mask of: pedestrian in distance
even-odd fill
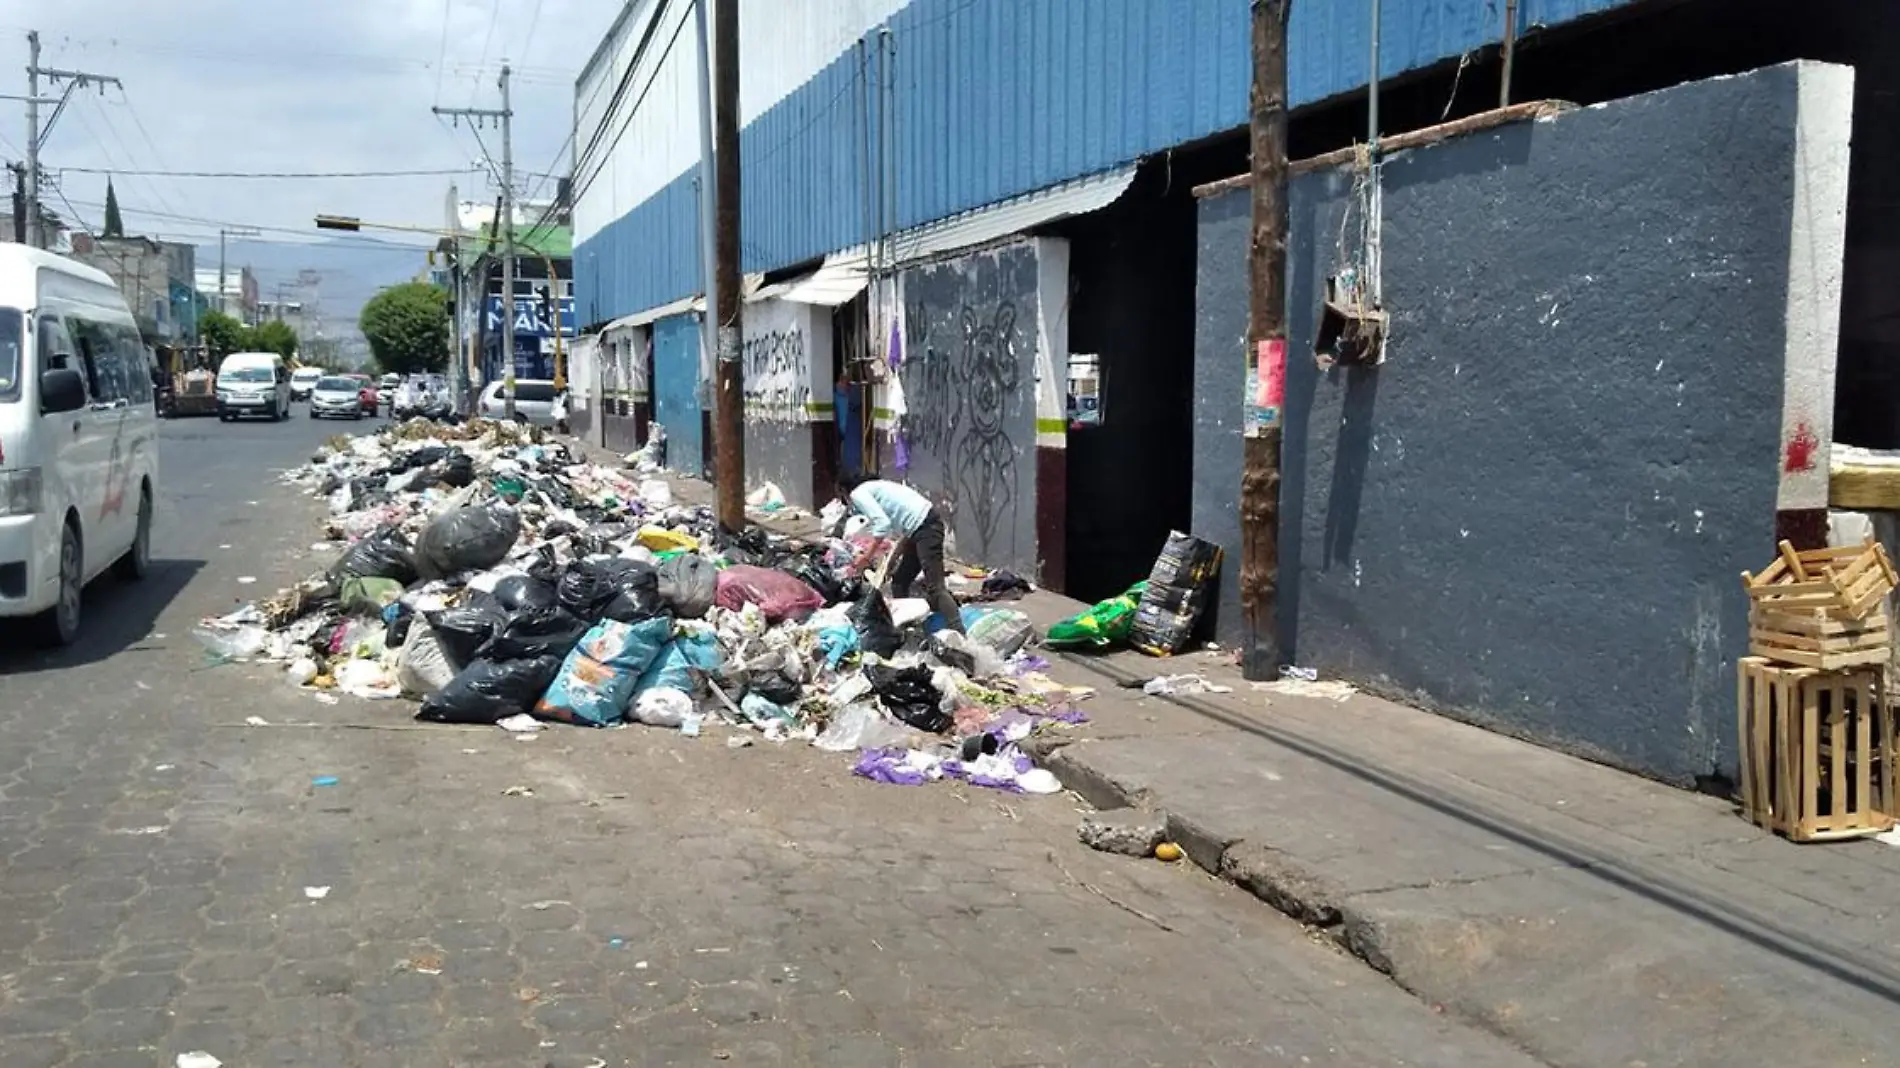
[[[964,631],[958,602],[948,589],[944,554],[945,528],[940,514],[929,499],[911,487],[898,482],[869,478],[855,471],[839,478],[839,494],[852,511],[868,519],[870,532],[879,537],[900,538],[900,558],[893,576],[893,592],[900,597],[910,596],[913,584],[921,584],[922,595],[948,628],[960,633]]]

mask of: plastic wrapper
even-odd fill
[[[513,548],[520,534],[520,517],[513,509],[491,505],[452,507],[429,522],[417,539],[415,556],[419,574],[425,578],[444,578],[464,572],[490,568],[502,562]]]
[[[1035,634],[1034,624],[1026,614],[1016,610],[999,608],[976,613],[965,611],[966,632],[970,639],[990,649],[1003,659],[1012,656],[1023,648]]]
[[[385,608],[397,602],[403,594],[403,586],[393,578],[352,576],[342,580],[338,587],[338,602],[346,612],[380,615]]]
[[[1190,589],[1207,587],[1213,583],[1222,561],[1222,550],[1211,542],[1175,530],[1169,536],[1148,577],[1149,586],[1169,586]]]
[[[747,691],[775,704],[788,706],[797,704],[802,695],[805,675],[802,663],[797,660],[796,655],[783,650],[774,650],[747,661],[745,665]]]
[[[361,698],[376,699],[394,698],[401,695],[401,688],[393,674],[377,660],[349,660],[337,667],[334,673],[337,688],[344,693]]]
[[[1154,656],[1171,656],[1187,646],[1209,600],[1222,560],[1222,550],[1212,543],[1177,531],[1171,533],[1151,572],[1130,627],[1129,641],[1135,648]]]
[[[477,653],[478,658],[503,661],[551,656],[563,659],[576,645],[591,625],[558,607],[532,608],[512,613],[489,641]]]
[[[1067,648],[1086,647],[1103,648],[1127,640],[1140,599],[1147,587],[1146,581],[1135,584],[1124,594],[1099,602],[1083,612],[1051,625],[1045,640],[1051,648]]]
[[[881,657],[891,657],[903,644],[903,635],[894,624],[888,607],[881,593],[874,588],[867,587],[851,609],[850,620],[857,633],[861,649]]]
[[[873,702],[861,701],[847,705],[835,715],[813,743],[816,747],[827,751],[840,752],[894,746],[904,746],[920,738],[915,731],[890,718]]]
[[[657,618],[634,624],[608,620],[591,628],[565,660],[557,677],[535,707],[537,716],[571,724],[604,727],[624,721],[638,680],[659,654],[670,635],[672,625],[669,619]]]
[[[655,552],[696,550],[699,545],[698,539],[687,533],[658,526],[649,525],[641,528],[635,533],[636,540],[642,545]]]
[[[685,619],[700,619],[714,606],[717,594],[717,572],[711,562],[696,554],[684,554],[664,560],[657,568],[657,583],[659,595],[678,617]]]
[[[446,687],[424,699],[416,719],[433,722],[491,725],[507,717],[528,711],[546,690],[561,668],[562,658],[556,655],[509,661],[476,660],[456,674]]]
[[[412,628],[397,663],[396,679],[404,692],[420,697],[436,693],[448,685],[457,673],[456,667],[451,664],[433,628],[425,623],[416,623]]]
[[[1003,673],[1005,666],[1002,659],[989,647],[953,630],[945,629],[932,635],[928,644],[931,653],[943,663],[973,678],[987,677]]]
[[[872,664],[865,669],[866,676],[884,709],[901,721],[917,729],[931,733],[940,733],[949,728],[953,718],[941,710],[942,696],[933,683],[931,669],[922,665],[898,668],[883,664]]]
[[[417,565],[408,541],[395,526],[383,526],[358,541],[345,551],[329,571],[330,580],[339,586],[350,577],[392,579],[404,588],[418,579]]]
[[[231,625],[209,620],[192,629],[193,637],[215,655],[232,659],[242,659],[258,655],[267,649],[271,635],[262,627],[254,625]]]
[[[786,620],[802,620],[824,605],[824,597],[800,580],[783,572],[750,565],[735,565],[717,573],[715,603],[720,607],[736,611],[748,603],[757,605],[769,623],[776,623]]]

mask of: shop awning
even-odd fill
[[[968,248],[989,244],[1026,230],[1067,218],[1088,214],[1109,207],[1127,191],[1136,177],[1137,166],[1133,164],[1073,180],[895,234],[887,242],[886,262],[894,267]]]
[[[862,292],[868,284],[868,259],[861,248],[834,253],[826,257],[817,271],[787,283],[782,290],[774,294],[779,299],[799,303],[835,307],[848,303]]]

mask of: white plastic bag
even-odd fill
[[[747,495],[746,502],[748,507],[764,509],[773,509],[785,507],[786,501],[783,492],[775,483],[768,481]]]
[[[833,531],[846,517],[849,511],[848,506],[841,501],[834,499],[823,506],[819,514],[821,529],[828,533]]]
[[[403,692],[420,697],[438,692],[452,681],[456,673],[448,661],[433,630],[425,623],[416,620],[412,625],[401,651],[396,673],[396,679]]]
[[[930,615],[932,610],[928,601],[922,598],[893,598],[888,603],[893,623],[897,628],[901,629],[923,621]]]
[[[307,684],[319,674],[319,667],[315,660],[306,657],[295,660],[285,672],[290,685],[300,687]]]
[[[234,625],[213,620],[208,620],[193,629],[192,634],[202,644],[214,654],[231,659],[243,659],[257,655],[266,649],[272,635],[262,627],[253,625]]]
[[[841,752],[890,746],[907,747],[918,733],[886,716],[873,702],[858,702],[848,706],[835,716],[813,744],[824,751]]]
[[[639,484],[638,491],[641,501],[651,509],[663,509],[672,507],[674,500],[670,485],[662,479],[646,479]]]
[[[691,697],[683,691],[669,687],[655,687],[640,694],[634,703],[632,714],[636,720],[649,725],[678,729],[695,711],[695,705]]]
[[[335,676],[338,689],[353,696],[369,699],[386,699],[401,696],[401,687],[380,662],[373,660],[348,660],[335,670]]]

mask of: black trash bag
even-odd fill
[[[952,717],[940,709],[941,696],[931,681],[931,670],[922,664],[900,669],[883,664],[872,664],[865,669],[865,675],[884,708],[903,722],[917,729],[931,733],[942,733],[952,725]]]
[[[447,661],[458,670],[474,661],[478,650],[493,638],[507,620],[507,614],[495,606],[488,604],[462,606],[426,614],[426,618]]]
[[[613,523],[595,523],[579,533],[575,540],[576,549],[584,555],[612,554],[616,552],[618,544],[632,535],[634,529],[623,523]]]
[[[472,484],[477,476],[472,458],[458,451],[451,452],[447,458],[438,463],[431,464],[420,481],[425,485],[443,484],[455,488],[462,488]]]
[[[562,659],[572,650],[591,627],[591,623],[580,619],[557,606],[549,608],[531,608],[512,613],[490,641],[477,652],[478,659],[507,661],[552,656]]]
[[[395,612],[386,620],[385,639],[385,646],[389,648],[399,648],[404,645],[414,620],[414,612],[407,606],[398,601],[395,606]]]
[[[512,549],[520,533],[520,517],[513,509],[490,505],[460,507],[444,513],[428,523],[417,540],[415,554],[418,570],[423,578],[444,578],[463,572],[487,569],[501,563]]]
[[[660,598],[658,574],[651,565],[630,559],[608,558],[572,564],[557,586],[561,605],[580,618],[596,621],[604,619],[633,623],[666,613],[668,605]]]
[[[557,563],[552,546],[544,545],[525,562],[524,570],[530,577],[552,588],[557,586],[562,576],[561,566]]]
[[[392,463],[388,470],[388,474],[398,474],[435,464],[445,459],[451,453],[447,446],[425,446],[405,454]]]
[[[942,640],[939,634],[929,636],[924,646],[931,655],[944,665],[959,670],[969,677],[977,674],[975,655],[965,649],[955,648]]]
[[[802,698],[803,685],[789,678],[781,670],[749,674],[749,692],[755,693],[776,704],[787,707],[795,707]]]
[[[876,588],[867,586],[848,613],[851,623],[858,633],[860,646],[864,650],[886,658],[894,655],[904,644],[903,634],[896,626],[883,596]]]
[[[503,609],[512,614],[531,609],[545,609],[557,607],[560,603],[554,586],[531,575],[509,575],[496,582],[493,592],[495,599]]]
[[[777,569],[801,581],[821,595],[827,606],[836,605],[846,600],[843,584],[827,569],[807,556],[794,556],[781,563]]]
[[[329,576],[333,584],[340,586],[344,580],[352,577],[392,579],[406,587],[418,581],[417,564],[407,540],[396,526],[382,526],[352,545],[330,569]]]
[[[658,594],[678,618],[695,619],[705,616],[714,604],[717,591],[717,571],[709,560],[695,553],[684,553],[664,561],[657,569]]]
[[[551,655],[504,661],[477,659],[461,669],[447,687],[424,698],[416,718],[423,721],[456,724],[491,725],[502,719],[530,710],[558,676],[563,660],[561,656]]]

